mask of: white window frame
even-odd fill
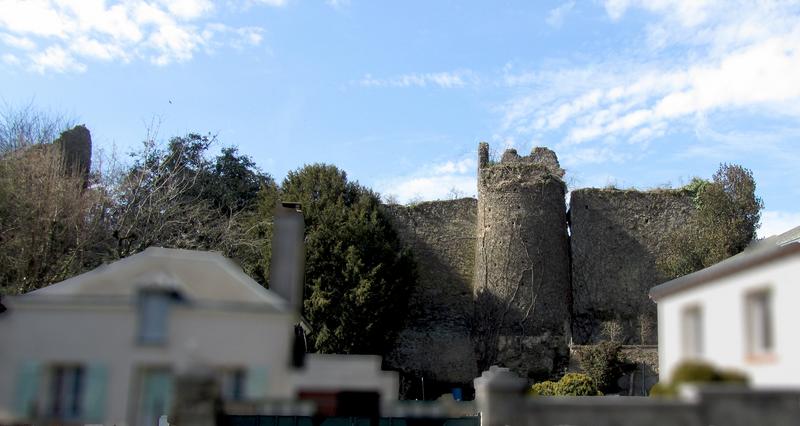
[[[138,323],[137,334],[137,342],[141,345],[163,345],[167,342],[169,327],[169,318],[173,296],[168,292],[160,290],[152,290],[147,289],[140,291],[137,302]]]
[[[704,353],[705,337],[703,308],[698,304],[694,304],[684,307],[681,311],[681,317],[680,322],[681,330],[681,351],[684,358],[691,359],[697,359],[702,357]]]
[[[770,288],[760,288],[747,292],[744,296],[744,312],[746,353],[748,357],[756,357],[773,354],[775,349],[775,327],[773,301],[773,293]]]

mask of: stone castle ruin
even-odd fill
[[[497,364],[511,368],[526,377],[541,379],[563,372],[569,362],[570,346],[596,343],[606,338],[603,333],[604,324],[616,323],[622,343],[634,345],[655,345],[656,306],[647,298],[649,288],[665,280],[655,265],[664,248],[663,236],[687,224],[695,211],[691,197],[681,190],[659,190],[647,191],[587,188],[571,191],[569,209],[565,208],[566,183],[555,153],[547,148],[535,148],[529,156],[519,156],[514,149],[506,150],[499,162],[490,162],[487,143],[479,144],[478,198],[428,202],[411,206],[389,205],[385,208],[403,242],[412,250],[418,263],[419,281],[411,300],[407,323],[385,363],[405,374],[413,395],[417,379],[424,382],[429,394],[439,394],[468,384],[490,365]]]

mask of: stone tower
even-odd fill
[[[503,365],[537,378],[547,377],[564,365],[568,357],[571,301],[569,248],[565,202],[566,186],[562,179],[564,174],[553,151],[545,148],[535,148],[529,156],[520,157],[514,149],[505,150],[500,163],[490,163],[487,143],[480,143],[479,150],[477,230],[474,284],[475,302],[475,320],[473,334],[479,368],[484,369],[493,364]]]

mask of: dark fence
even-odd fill
[[[317,417],[293,416],[247,415],[226,415],[222,424],[226,426],[480,426],[480,418],[476,416],[472,417],[450,418],[387,418],[371,419],[367,417]]]

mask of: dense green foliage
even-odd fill
[[[653,386],[650,391],[650,396],[657,397],[672,397],[677,395],[678,388],[681,384],[690,383],[719,383],[741,385],[748,385],[748,379],[746,375],[737,371],[729,370],[721,370],[707,363],[696,361],[686,361],[677,366],[673,372],[669,381],[662,381]]]
[[[599,391],[595,380],[586,374],[576,373],[567,373],[557,382],[547,381],[536,383],[530,387],[528,393],[537,396],[601,396],[602,392]]]
[[[619,357],[620,345],[615,342],[606,341],[593,345],[588,345],[581,348],[579,359],[581,369],[590,377],[594,380],[600,390],[608,392],[615,387],[615,380],[622,374],[623,364]]]
[[[372,191],[348,180],[344,172],[331,165],[313,164],[289,173],[280,188],[280,197],[285,201],[301,202],[306,224],[306,290],[303,316],[311,322],[313,345],[317,351],[329,353],[369,353],[382,354],[394,339],[402,324],[408,298],[416,279],[414,264],[408,251],[402,248],[396,235],[380,208],[379,197]],[[271,194],[266,194],[263,199],[269,201]]]
[[[659,267],[666,278],[675,278],[708,267],[740,252],[755,238],[763,203],[755,194],[756,185],[751,171],[740,166],[722,164],[710,182],[696,178],[682,189],[693,196],[697,212],[694,220],[686,227],[677,230],[668,235],[665,255],[658,259]]]
[[[558,383],[551,381],[544,381],[533,384],[530,388],[528,393],[532,395],[541,396],[556,396],[558,391]]]
[[[598,391],[596,382],[589,376],[585,374],[575,373],[567,373],[559,380],[557,388],[557,394],[565,396],[598,396],[603,394]]]

